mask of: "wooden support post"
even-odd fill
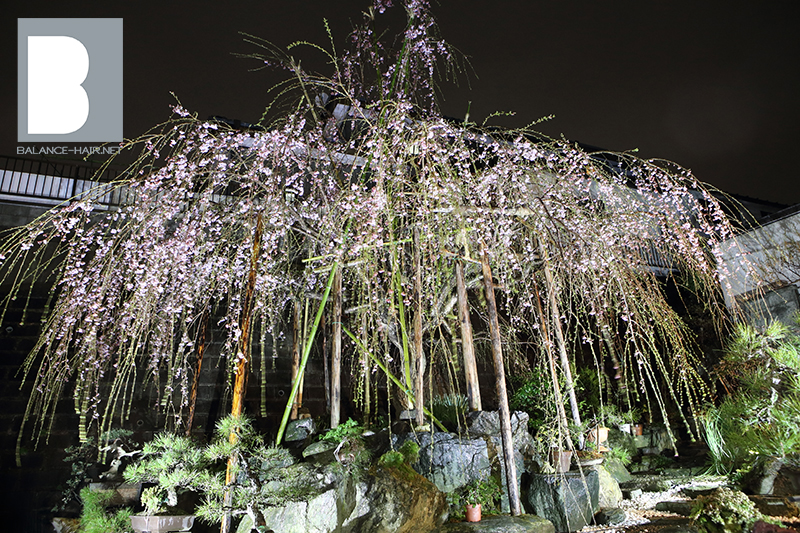
[[[457,290],[458,310],[461,338],[461,342],[468,400],[470,411],[481,411],[482,407],[477,367],[474,349],[473,338],[463,265],[462,261],[457,258],[455,265],[455,277]]]
[[[294,301],[293,306],[293,327],[292,331],[293,335],[292,348],[291,381],[293,385],[298,376],[300,361],[300,346],[302,346],[301,328],[300,309],[300,305],[299,301]],[[295,400],[292,404],[290,419],[295,421],[298,416],[298,405],[299,401]],[[301,394],[298,390],[298,396]]]
[[[566,349],[566,344],[563,332],[553,276],[549,264],[549,260],[547,250],[540,241],[539,247],[543,265],[547,286],[548,297],[549,301],[553,326],[559,351],[561,367],[565,378],[566,391],[570,404],[573,421],[576,426],[581,426],[581,419],[579,411],[569,359]]]
[[[334,275],[333,285],[332,289],[333,295],[333,303],[331,360],[331,414],[330,425],[331,429],[338,427],[340,420],[341,398],[341,368],[342,312],[342,277],[341,270],[337,270]]]
[[[366,351],[362,351],[362,366],[364,373],[364,419],[363,424],[366,428],[370,425],[372,417],[371,408],[371,363],[368,355]],[[368,333],[367,329],[368,325],[368,316],[365,311],[361,317],[362,322],[361,329],[361,341],[363,346],[368,346]]]
[[[422,315],[422,285],[419,228],[414,228],[414,252],[415,274],[415,308],[413,329],[414,328],[415,366],[414,397],[415,395],[416,423],[418,427],[424,425],[424,414],[423,410],[424,402],[424,378],[425,362],[423,350]]]
[[[517,516],[522,513],[519,489],[517,484],[516,469],[510,419],[510,412],[508,402],[499,323],[492,276],[488,255],[484,245],[482,246],[481,262],[489,317],[490,333],[496,380],[496,390],[499,404],[504,463],[506,471],[506,483],[512,516]]]
[[[262,217],[260,212],[257,217],[256,228],[253,240],[251,262],[242,310],[240,327],[242,332],[239,341],[239,347],[233,393],[231,414],[236,417],[241,417],[243,410],[243,404],[249,367],[250,351],[250,333],[252,322],[252,311],[258,264],[260,258],[263,227]],[[228,461],[226,473],[226,485],[230,485],[233,480],[233,473],[235,469],[235,459],[232,455]],[[231,529],[231,515],[226,512],[221,524],[221,533],[229,533]],[[224,502],[228,507],[231,502],[231,492],[226,490],[224,497]],[[235,444],[237,437],[233,431],[229,437],[230,443]]]
[[[323,372],[325,399],[328,412],[330,412],[331,405],[330,390],[330,362],[329,364],[330,356],[330,346],[328,342],[327,329],[327,323],[326,316],[324,313],[321,318],[321,327],[323,332],[322,337]]]

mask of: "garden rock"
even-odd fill
[[[294,475],[303,477],[312,494],[303,501],[289,502],[283,505],[269,507],[261,509],[267,528],[277,533],[325,533],[336,530],[349,517],[356,505],[356,489],[351,477],[335,473],[329,468],[322,468],[309,464],[299,464],[288,468],[293,470]],[[236,533],[250,533],[252,526],[251,517],[244,516]]]
[[[331,464],[335,461],[334,452],[337,446],[336,443],[324,441],[319,441],[311,444],[303,450],[302,454],[305,459],[310,462],[321,465]]]
[[[598,475],[599,492],[598,495],[598,505],[602,508],[612,508],[617,507],[623,498],[622,492],[618,483],[606,468],[604,464],[594,467]]]
[[[395,450],[407,440],[415,440],[420,446],[419,461],[413,466],[416,471],[424,476],[434,484],[441,491],[447,493],[452,492],[473,480],[490,475],[492,466],[489,455],[496,457],[496,451],[490,451],[485,438],[465,438],[454,434],[438,433],[426,433],[399,435],[392,435],[395,440],[394,446]]]
[[[528,490],[528,501],[535,514],[551,521],[558,532],[576,531],[589,524],[598,508],[598,498],[599,486],[598,475],[595,470],[585,471],[583,478],[579,473],[571,472],[563,474],[535,474],[531,476],[531,480]]]
[[[767,516],[777,516],[796,517],[800,516],[800,508],[797,503],[786,498],[768,497],[757,495],[752,495],[748,497],[755,505],[758,510],[763,514]]]
[[[505,465],[502,459],[502,439],[498,436],[491,436],[484,433],[479,437],[470,437],[447,433],[416,433],[418,434],[393,435],[395,449],[408,440],[415,440],[420,446],[419,461],[413,466],[416,471],[427,478],[442,492],[450,493],[475,480],[492,476],[499,480],[502,491],[500,506],[505,513],[510,509],[505,481]],[[526,457],[520,449],[515,447],[515,455],[517,482],[519,484],[526,469]],[[519,438],[514,441],[522,444],[523,449],[529,451],[525,436],[530,437],[525,426],[527,419],[521,416],[517,427]],[[492,426],[488,424],[483,426],[481,431]],[[525,424],[520,423],[524,418]]]
[[[442,525],[448,517],[448,509],[445,495],[441,492],[429,481],[409,468],[378,468],[357,486],[356,505],[353,511],[343,524],[340,532],[345,533],[381,533],[388,532],[409,533],[432,530]]]
[[[479,533],[483,532],[490,533],[554,533],[555,529],[552,523],[540,517],[533,515],[521,515],[516,517],[508,516],[495,516],[483,518],[480,522],[471,523],[469,522],[455,522],[449,523],[433,531],[433,533]]]
[[[798,530],[794,528],[784,528],[773,524],[767,523],[763,521],[756,521],[753,528],[753,533],[798,533]]]
[[[377,468],[366,473],[358,483],[352,474],[308,464],[300,464],[292,467],[296,475],[305,477],[313,495],[301,500],[261,509],[267,529],[277,533],[373,533],[429,531],[441,525],[448,516],[446,498],[434,485],[408,467],[402,468]],[[240,523],[236,533],[250,533],[253,521],[246,515]]]
[[[685,500],[671,500],[667,501],[662,501],[657,503],[655,509],[659,511],[667,512],[683,516],[689,516],[694,502]]]
[[[622,462],[614,458],[606,457],[603,462],[603,466],[618,483],[624,483],[631,480],[632,476]]]
[[[304,418],[306,419],[293,420],[287,424],[284,440],[288,442],[301,441],[305,440],[308,437],[316,433],[316,429],[314,421],[312,418]]]

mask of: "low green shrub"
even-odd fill
[[[108,511],[107,506],[114,493],[107,491],[93,491],[86,487],[80,490],[80,497],[83,507],[80,522],[81,533],[127,533],[132,532],[130,517],[133,512],[129,509],[123,509],[115,511]]]
[[[691,523],[702,533],[746,533],[751,531],[755,522],[761,520],[772,524],[781,525],[778,521],[766,517],[759,512],[751,500],[741,492],[722,487],[717,489],[712,493],[704,496],[698,496],[690,512]]]

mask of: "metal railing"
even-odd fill
[[[73,163],[45,161],[4,156],[0,156],[0,201],[50,206],[58,205],[70,200],[79,200],[90,196],[103,205],[113,208],[127,202],[127,192],[125,188],[115,187],[110,183],[117,178],[118,172],[112,169],[107,169],[97,177],[98,168]]]

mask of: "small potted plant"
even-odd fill
[[[157,484],[143,490],[140,499],[145,509],[143,513],[131,516],[131,525],[136,532],[160,532],[187,531],[193,526],[194,516],[177,507],[179,494],[196,488],[208,463],[200,449],[187,437],[166,433],[156,436],[152,441],[145,444],[140,461],[129,466],[124,473],[125,480]]]
[[[482,515],[482,506],[486,506],[489,509],[495,509],[496,500],[502,495],[500,488],[496,480],[491,475],[473,480],[463,488],[463,499],[465,503],[465,513],[467,522],[480,522]]]
[[[181,531],[189,531],[194,523],[194,515],[186,514],[173,508],[167,508],[167,493],[162,487],[154,486],[143,490],[140,499],[145,508],[144,512],[130,517],[132,527],[136,532],[157,533],[163,533]]]
[[[576,461],[580,466],[585,467],[597,465],[603,463],[603,456],[596,444],[587,442],[585,448],[576,452]]]

